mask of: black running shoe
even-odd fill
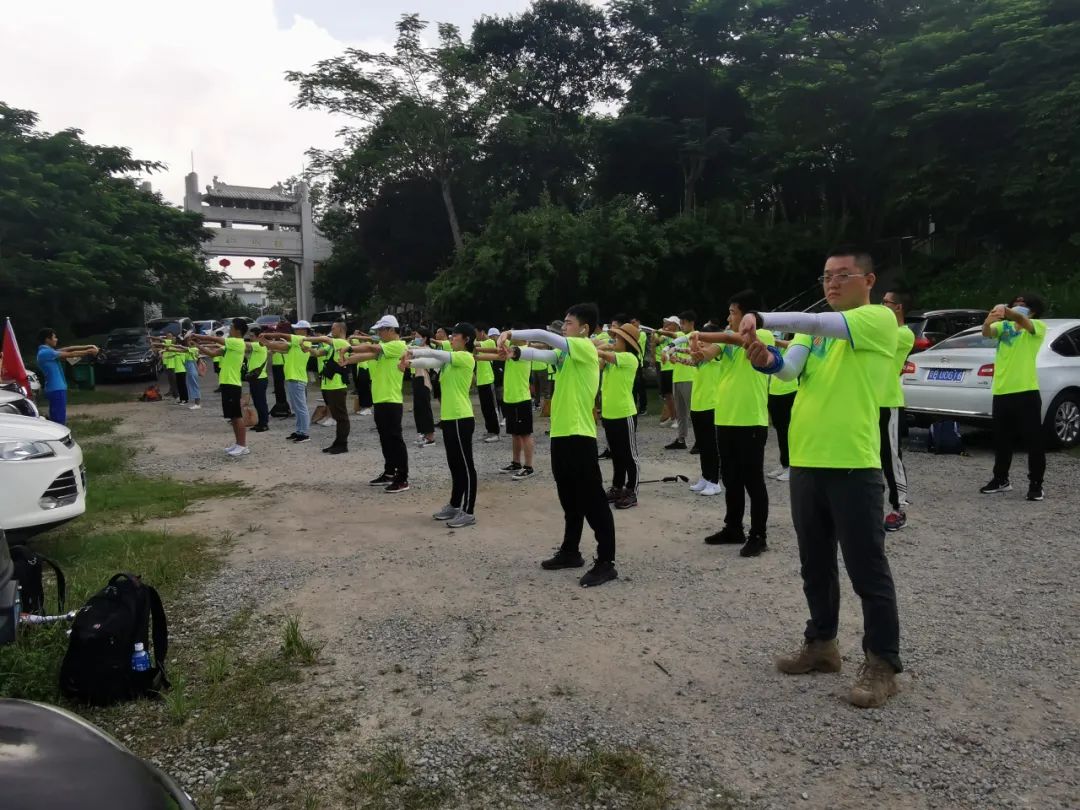
[[[1011,483],[1007,480],[999,480],[994,478],[979,490],[981,494],[993,494],[1011,491]]]
[[[602,452],[597,455],[599,460],[609,459],[613,458],[611,453],[610,448],[605,448]]]
[[[401,493],[409,490],[410,488],[408,481],[397,481],[391,483],[384,491],[388,493],[395,494]]]
[[[578,551],[569,552],[559,548],[552,557],[541,562],[541,567],[546,570],[556,570],[570,568],[579,568],[585,566],[585,561]]]
[[[676,440],[667,445],[664,446],[664,449],[669,450],[686,450],[687,446],[685,442],[677,439]]]
[[[516,473],[522,469],[522,465],[517,462],[512,462],[499,469],[499,474],[511,474]]]
[[[293,441],[297,438],[299,434],[294,431],[294,432],[285,437],[287,441]]]
[[[741,545],[746,543],[746,539],[744,529],[740,526],[725,525],[720,532],[711,535],[705,538],[704,542],[709,545],[730,544],[737,544]]]
[[[701,451],[698,445],[696,443],[689,451],[691,455],[700,455]]]
[[[1029,487],[1026,497],[1027,501],[1044,501],[1044,493],[1041,485],[1032,484]]]
[[[580,578],[579,583],[581,587],[595,587],[618,578],[618,574],[613,562],[595,560],[592,568]]]
[[[369,486],[388,486],[394,482],[394,477],[390,474],[384,472],[376,478],[369,481]]]
[[[765,535],[758,535],[752,534],[740,550],[739,554],[743,557],[756,557],[768,549],[767,545]]]
[[[305,434],[297,434],[296,438],[294,439],[294,443],[301,443],[306,442],[310,440],[309,436]]]
[[[252,432],[260,433],[269,431],[269,427],[266,425],[256,425],[255,427],[251,428]]]
[[[323,450],[329,455],[342,454],[349,452],[347,446],[339,445],[333,445]]]

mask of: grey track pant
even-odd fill
[[[676,412],[676,417],[678,421],[677,438],[685,443],[690,425],[690,405],[693,385],[692,381],[673,383],[673,394]]]

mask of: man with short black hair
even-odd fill
[[[234,318],[230,324],[229,337],[223,338],[211,335],[193,335],[192,339],[201,344],[211,344],[204,347],[204,352],[211,356],[222,356],[220,380],[220,389],[223,417],[230,422],[234,435],[234,443],[225,449],[226,454],[236,458],[248,455],[250,451],[246,444],[246,428],[244,423],[241,402],[242,385],[241,370],[246,354],[251,351],[251,344],[243,341],[249,325],[245,318]]]
[[[997,341],[992,389],[993,399],[992,411],[995,442],[995,464],[991,481],[979,490],[984,494],[1002,493],[1012,489],[1009,476],[1015,442],[1019,439],[1027,445],[1029,482],[1027,501],[1040,501],[1044,499],[1043,482],[1046,464],[1041,421],[1042,408],[1036,360],[1046,335],[1046,324],[1040,318],[1046,308],[1042,298],[1036,295],[1015,296],[1010,306],[997,305],[988,313],[981,334]]]
[[[79,345],[58,349],[58,338],[54,329],[46,328],[39,331],[38,337],[39,347],[37,355],[37,364],[44,377],[44,389],[49,405],[49,420],[62,425],[66,425],[67,383],[65,373],[60,361],[87,356],[96,356],[99,352],[98,346],[90,345]]]
[[[891,532],[901,530],[906,524],[908,482],[900,444],[900,427],[903,422],[905,401],[902,380],[903,371],[915,340],[914,332],[905,324],[905,316],[912,304],[912,297],[907,293],[891,290],[884,295],[882,303],[894,313],[898,326],[897,348],[894,357],[894,375],[890,378],[880,412],[881,458],[882,467],[888,491],[891,510],[885,517],[885,530]]]

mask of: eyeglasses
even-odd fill
[[[822,285],[827,285],[831,283],[844,283],[853,278],[862,277],[869,275],[868,273],[839,273],[835,274],[818,276],[817,279]]]
[[[897,308],[901,306],[900,302],[896,301],[887,300],[883,300],[882,304],[890,308]]]

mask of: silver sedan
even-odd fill
[[[941,419],[950,419],[973,424],[988,424],[991,419],[992,395],[996,341],[982,336],[980,326],[965,331],[909,358],[902,375],[907,411],[921,425]],[[1036,360],[1043,410],[1043,423],[1052,446],[1074,447],[1080,444],[1080,319],[1045,319],[1047,334]]]

